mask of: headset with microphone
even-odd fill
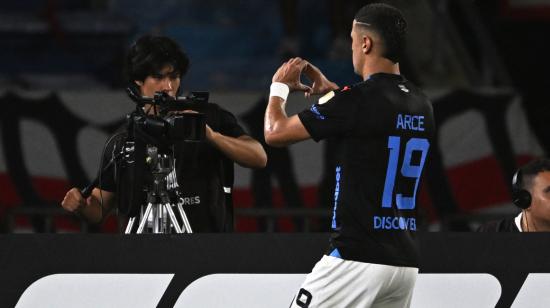
[[[524,183],[523,182],[523,176],[520,168],[514,175],[512,181],[512,202],[517,206],[522,209],[526,209],[530,207],[532,199],[530,192],[523,187]]]

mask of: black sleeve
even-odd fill
[[[235,116],[231,112],[227,111],[222,108],[219,109],[220,115],[220,126],[219,133],[228,136],[236,138],[242,136],[246,134],[243,128],[239,125]]]
[[[343,135],[350,131],[354,124],[355,118],[355,111],[356,107],[353,100],[354,93],[354,89],[340,91],[333,91],[320,98],[318,102],[314,104],[308,109],[302,111],[297,115],[308,132],[315,141]]]

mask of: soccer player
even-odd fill
[[[291,307],[409,307],[418,271],[418,256],[415,236],[416,228],[416,197],[435,127],[431,103],[421,90],[400,75],[399,62],[403,55],[407,23],[398,9],[384,4],[373,4],[362,7],[356,14],[351,31],[354,71],[364,80],[351,87],[338,88],[336,84],[328,80],[320,70],[305,60],[294,58],[283,64],[273,76],[269,103],[265,112],[264,133],[267,144],[283,146],[311,138],[317,141],[328,138],[336,139],[337,166],[335,172],[336,185],[333,203],[332,232],[329,249],[307,277],[293,301]],[[325,94],[316,104],[294,116],[286,117],[285,104],[289,91],[303,91],[306,95]],[[301,83],[300,78],[303,72],[312,82],[311,87]]]

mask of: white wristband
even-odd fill
[[[288,85],[285,84],[280,82],[273,82],[270,87],[270,92],[269,96],[276,96],[281,98],[286,101],[289,93],[289,89]]]

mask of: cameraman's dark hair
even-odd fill
[[[520,182],[522,187],[519,188],[529,190],[532,186],[532,181],[539,173],[543,172],[550,171],[550,159],[545,158],[541,158],[532,161],[528,163],[520,168],[521,177]]]
[[[167,65],[173,66],[175,72],[177,72],[183,77],[187,72],[189,65],[189,59],[185,52],[181,50],[177,43],[173,40],[164,36],[156,36],[146,35],[139,38],[130,48],[126,56],[125,71],[128,81],[131,85],[136,80],[143,81],[147,76],[155,74],[159,72]]]
[[[382,56],[390,60],[395,63],[399,62],[404,52],[405,46],[407,23],[400,11],[394,7],[386,4],[378,3],[363,6],[355,15],[355,20],[361,23],[357,26],[363,26],[373,30],[380,35],[384,45]]]

